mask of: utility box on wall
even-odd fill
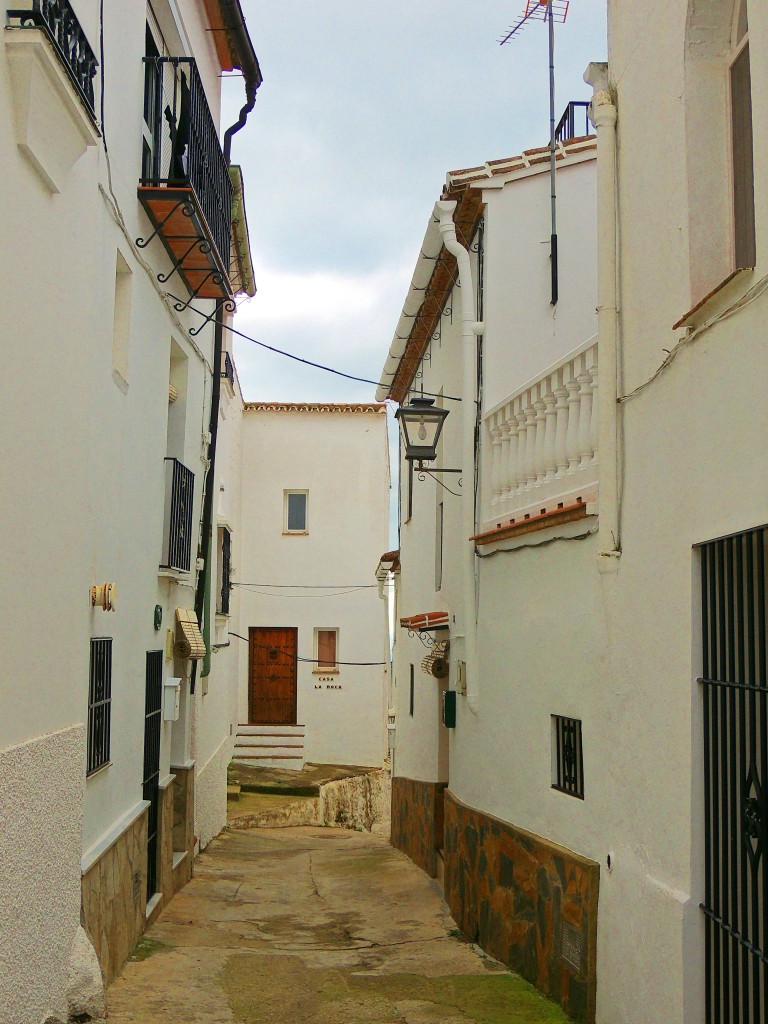
[[[447,690],[442,692],[442,724],[447,728],[455,728],[456,724],[456,691],[451,690]]]
[[[163,690],[163,721],[176,721],[179,719],[180,707],[181,678],[170,677],[165,680]]]

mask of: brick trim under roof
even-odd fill
[[[457,270],[456,259],[443,246],[435,263],[435,267],[424,294],[424,300],[414,321],[405,350],[401,358],[390,388],[389,397],[400,403],[404,400],[419,364],[430,343],[446,301],[457,280]],[[479,190],[466,189],[459,194],[447,194],[445,198],[458,200],[458,205],[454,218],[458,239],[466,248],[471,244],[484,210],[482,194]]]
[[[302,403],[280,402],[245,402],[244,411],[289,412],[318,412],[364,414],[386,414],[386,403]]]

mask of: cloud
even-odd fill
[[[304,272],[257,268],[258,293],[254,300],[240,305],[234,326],[244,334],[305,359],[320,362],[354,376],[378,381],[411,275],[410,262],[357,274],[329,270]],[[376,385],[350,381],[264,350],[243,339],[236,339],[235,356],[246,400],[301,400],[344,401],[371,400]]]

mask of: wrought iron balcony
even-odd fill
[[[225,351],[223,354],[224,358],[224,365],[220,372],[221,378],[225,380],[229,386],[230,390],[234,392],[234,364],[229,352]]]
[[[163,552],[160,567],[189,572],[191,562],[194,483],[194,473],[175,458],[166,458],[165,505]]]
[[[92,119],[96,123],[94,90],[93,83],[98,66],[98,62],[68,0],[26,0],[22,0],[16,7],[7,10],[7,27],[14,29],[38,28],[44,31]]]
[[[167,274],[158,274],[158,280],[163,284],[178,273],[193,297],[220,299],[232,298],[228,275],[231,241],[232,185],[214,122],[195,62],[193,58],[145,57],[144,140],[141,180],[137,194],[156,230],[148,238],[137,239],[137,244],[143,248],[156,236],[160,237],[173,263],[173,269]]]
[[[592,130],[588,115],[589,101],[570,101],[555,130],[555,140],[564,143],[576,138],[591,134]]]

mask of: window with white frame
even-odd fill
[[[308,532],[308,490],[284,490],[284,533],[291,534],[303,534]]]
[[[314,672],[338,672],[338,644],[339,632],[338,628],[315,628],[315,663]]]

